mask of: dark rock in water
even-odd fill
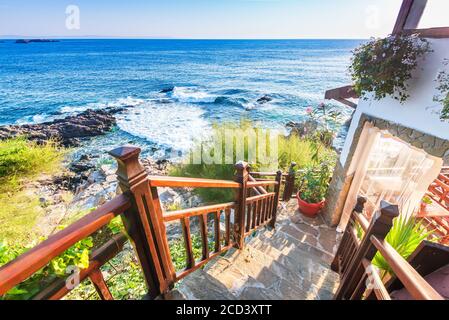
[[[87,110],[77,115],[67,117],[63,119],[59,119],[49,122],[38,124],[15,125],[0,127],[0,140],[20,136],[26,136],[28,139],[42,143],[51,139],[55,139],[60,142],[63,146],[76,146],[80,144],[80,139],[92,137],[104,134],[112,129],[116,123],[114,114],[123,110],[126,108],[109,108],[102,110]]]
[[[20,44],[37,43],[48,43],[59,42],[59,40],[47,39],[19,39],[14,43]]]
[[[158,93],[168,93],[173,92],[174,88],[175,87],[168,87],[163,89]]]
[[[273,100],[270,96],[266,95],[264,95],[264,96],[258,99],[257,102],[257,103],[262,104],[267,103]]]

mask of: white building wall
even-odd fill
[[[388,97],[378,101],[370,97],[368,100],[360,99],[357,109],[354,114],[342,152],[340,159],[342,165],[345,165],[352,143],[353,138],[362,114],[366,114],[402,125],[445,140],[449,140],[449,121],[444,122],[440,120],[438,112],[441,110],[442,106],[433,101],[433,96],[437,93],[435,80],[439,72],[444,68],[449,71],[449,66],[443,66],[444,59],[449,59],[449,39],[428,39],[434,52],[427,54],[425,59],[418,67],[415,71],[409,87],[410,98],[402,105],[398,100]]]

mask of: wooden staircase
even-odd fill
[[[337,234],[334,229],[327,227],[320,219],[314,220],[302,216],[296,209],[297,205],[294,199],[282,206],[278,214],[276,229],[266,228],[256,232],[246,240],[243,251],[234,249],[208,263],[204,268],[196,271],[188,276],[172,291],[165,297],[169,299],[201,300],[206,299],[221,300],[331,300],[339,284],[339,275],[330,269],[330,263],[333,257],[333,252],[337,245]]]

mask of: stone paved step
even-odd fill
[[[248,292],[253,292],[247,288],[254,288],[263,289],[259,298],[255,296],[256,292],[252,293],[250,297],[261,299],[267,295],[266,290],[271,290],[273,295],[273,299],[306,299],[306,294],[303,289],[303,279],[294,274],[289,270],[280,265],[275,260],[264,259],[264,254],[248,246],[241,252],[233,249],[226,257],[209,266],[204,270],[213,277],[225,285],[232,294],[236,295],[239,299],[243,299]]]
[[[330,270],[329,266],[339,239],[335,230],[328,227],[319,219],[310,219],[303,216],[296,210],[296,201],[291,201],[280,210],[275,230],[265,229],[256,232],[246,239],[244,250],[240,251],[232,249],[222,257],[217,257],[203,268],[187,276],[167,298],[172,299],[200,299],[223,300],[237,299],[268,300],[295,299],[299,300],[314,299],[331,299],[338,286],[339,278],[337,274]]]
[[[180,283],[171,299],[176,300],[180,300],[184,299],[191,300],[236,300],[237,298],[229,292],[225,286],[216,279],[201,269],[199,269],[189,275]]]
[[[274,245],[269,243],[260,236],[260,238],[253,240],[249,246],[254,249],[253,256],[257,259],[263,259],[270,263],[270,269],[276,274],[297,285],[304,291],[308,293],[307,299],[328,299],[332,297],[338,285],[339,280],[339,276],[332,271],[315,257],[309,253],[295,247],[284,248],[280,250]],[[300,281],[299,285],[294,281]]]

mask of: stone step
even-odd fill
[[[255,297],[256,292],[248,294],[254,290],[248,288],[253,288],[262,289],[260,294],[264,296],[271,294],[273,299],[279,298],[286,299],[306,299],[307,295],[303,288],[304,284],[304,279],[296,275],[272,259],[267,259],[263,253],[247,245],[242,252],[233,249],[226,257],[217,262],[206,267],[205,271],[225,285],[232,294],[236,295],[239,299],[243,299],[247,296]],[[306,290],[310,289],[307,285]]]
[[[263,232],[262,232],[255,238],[251,241],[258,244],[258,249],[263,249],[262,251],[269,250],[270,247],[282,253],[282,254],[287,255],[296,261],[301,262],[306,258],[311,259],[320,264],[325,268],[329,268],[334,257],[306,243],[300,239],[298,239],[284,229],[278,228],[279,229]]]
[[[307,299],[331,299],[338,286],[339,280],[339,276],[308,253],[296,248],[292,248],[286,255],[276,248],[265,243],[260,239],[252,242],[253,254],[257,259],[263,259],[270,263],[270,270],[286,280],[291,282],[300,287],[302,291],[307,293]],[[298,285],[297,281],[301,282]]]
[[[203,270],[202,269],[198,269],[183,279],[175,289],[177,290],[173,295],[173,300],[185,300],[183,299],[192,300],[236,300],[236,297],[228,291],[226,287],[216,279]]]

